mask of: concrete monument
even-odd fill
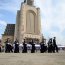
[[[34,5],[34,0],[24,0],[24,1],[21,5],[21,6],[20,10],[17,11],[17,15],[16,20],[17,18],[15,28],[15,34],[14,38],[15,40],[18,39],[20,44],[21,43],[22,43],[25,38],[27,41],[31,41],[33,39],[35,41],[37,41],[41,42],[42,41],[41,28],[41,23],[40,12],[40,8],[36,8]]]

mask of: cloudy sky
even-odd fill
[[[57,42],[58,44],[62,44],[65,45],[65,0],[35,0],[35,5],[36,7],[40,7],[41,15],[41,23],[42,27],[41,25],[42,31],[42,33],[46,39],[50,39],[48,38],[56,36],[57,38]],[[0,0],[0,37],[1,39],[1,34],[3,34],[7,23],[13,23],[13,25],[16,21],[16,13],[18,9],[19,11],[20,7],[22,1],[23,3],[23,0]]]

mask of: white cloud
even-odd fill
[[[6,26],[7,24],[7,22],[0,20],[0,25]]]
[[[39,1],[41,0],[36,0],[37,5],[36,3],[36,5],[40,7],[41,11],[41,13],[42,19],[41,17],[42,23],[41,21],[42,25],[42,32],[46,38],[52,37],[56,36],[57,38],[57,43],[60,44],[65,44],[65,39],[64,41],[65,35],[63,37],[62,34],[63,30],[65,30],[65,0],[43,0]],[[53,2],[54,1],[56,2]]]

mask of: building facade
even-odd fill
[[[24,0],[24,1],[21,5],[20,11],[19,9],[17,12],[16,22],[15,29],[14,40],[18,39],[20,44],[21,43],[24,41],[24,38],[27,42],[32,40],[33,39],[35,41],[41,42],[42,41],[41,28],[41,23],[40,12],[40,8],[36,8],[34,5],[34,0]]]
[[[15,28],[15,24],[7,24],[6,28],[4,32],[4,34],[2,34],[2,45],[4,45],[5,41],[9,38],[11,41],[12,44],[14,40],[14,34]]]

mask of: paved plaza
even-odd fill
[[[65,52],[61,52],[63,53],[41,53],[43,54],[39,53],[31,53],[33,54],[29,53],[16,53],[18,54],[14,53],[0,53],[0,65],[65,65]]]

